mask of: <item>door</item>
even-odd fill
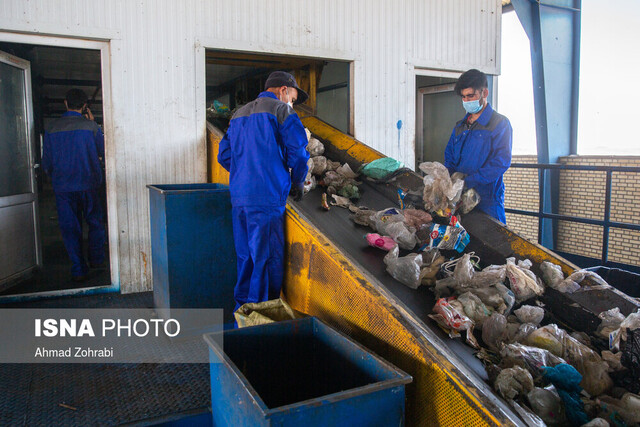
[[[33,124],[30,67],[29,62],[0,51],[0,231],[0,289],[5,289],[21,277],[27,274],[41,263],[37,217],[37,189],[35,177],[36,164],[33,143]]]
[[[454,126],[457,121],[464,117],[464,112],[460,98],[454,92],[455,83],[434,86],[418,89],[417,99],[416,144],[416,171],[420,163],[428,161],[436,161],[444,164],[444,151]]]

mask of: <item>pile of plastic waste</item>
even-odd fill
[[[356,174],[347,164],[342,165],[324,157],[324,145],[308,133],[310,158],[306,186],[307,192],[317,185],[326,186],[322,207],[329,211],[329,204],[349,209],[354,223],[372,229],[364,237],[367,245],[387,252],[383,259],[387,272],[396,280],[413,289],[426,285],[435,295],[436,301],[430,317],[453,338],[464,336],[467,343],[478,351],[477,355],[485,364],[495,390],[506,399],[529,425],[548,425],[627,426],[640,424],[640,311],[623,315],[617,307],[599,314],[601,322],[593,337],[579,331],[571,333],[556,324],[539,299],[548,288],[566,294],[609,286],[597,273],[584,270],[575,271],[566,277],[561,266],[545,261],[535,267],[530,260],[505,259],[504,264],[483,266],[480,258],[472,252],[464,253],[470,237],[460,222],[460,215],[469,212],[480,202],[475,190],[464,190],[464,175],[456,173],[451,176],[443,165],[435,162],[422,163],[419,167],[424,174],[421,205],[412,206],[403,202],[404,189],[398,188],[399,204],[377,211],[351,202],[359,198],[358,175],[387,184],[403,169],[402,163],[390,158],[380,159],[363,166]]]
[[[495,390],[537,425],[585,425],[637,425],[640,421],[640,397],[637,393],[640,383],[640,311],[624,316],[617,307],[599,314],[601,323],[593,337],[583,333],[571,333],[554,324],[538,298],[549,288],[565,293],[580,292],[582,288],[596,289],[609,286],[600,276],[590,271],[578,270],[565,277],[560,266],[545,261],[538,267],[542,277],[538,277],[531,269],[533,265],[531,261],[508,258],[504,265],[490,265],[481,269],[479,257],[472,253],[466,253],[458,258],[443,263],[435,281],[429,284],[438,299],[430,316],[454,338],[466,331],[466,343],[479,350],[478,357],[488,365],[487,372],[493,372],[493,382]],[[473,330],[479,330],[480,341],[473,336]]]
[[[360,195],[358,186],[359,182],[355,180],[358,176],[351,168],[348,163],[342,165],[338,162],[332,161],[323,156],[325,148],[321,141],[311,135],[311,134],[306,128],[308,142],[307,149],[310,155],[308,162],[308,171],[304,188],[306,193],[314,189],[318,184],[326,187],[326,194],[330,196],[337,195],[349,199],[358,199]]]

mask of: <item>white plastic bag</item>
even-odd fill
[[[420,275],[422,260],[422,254],[410,254],[404,257],[399,257],[399,249],[396,245],[384,258],[387,272],[394,278],[400,282],[413,289],[417,289],[421,285]]]
[[[484,321],[482,332],[482,339],[489,348],[494,351],[498,351],[506,339],[507,336],[506,331],[507,320],[504,315],[494,312],[489,318]]]
[[[307,150],[309,153],[311,157],[313,157],[318,156],[323,154],[325,150],[324,146],[318,139],[311,137],[307,146]]]
[[[471,253],[465,253],[461,257],[456,264],[453,274],[453,276],[459,286],[468,286],[471,282],[473,278],[475,270],[471,261]]]
[[[557,265],[547,261],[543,261],[540,266],[541,271],[543,280],[546,285],[555,289],[555,286],[564,279],[564,276],[560,265]]]
[[[534,279],[528,273],[534,274],[528,270],[517,267],[511,258],[507,260],[506,271],[507,278],[509,279],[509,285],[515,296],[516,302],[521,302],[536,296],[542,295],[545,289]]]
[[[615,308],[602,312],[597,316],[602,320],[595,333],[598,336],[608,339],[611,333],[618,329],[625,318],[620,312],[619,307],[615,307]]]
[[[391,237],[399,245],[401,249],[411,250],[415,247],[418,242],[414,231],[412,231],[405,225],[403,221],[399,221],[397,222],[393,222],[384,227],[385,229],[385,234]]]
[[[524,305],[518,309],[513,312],[521,323],[530,323],[535,325],[539,325],[542,321],[544,317],[544,309],[540,307],[527,305]]]

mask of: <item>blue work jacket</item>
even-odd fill
[[[459,172],[466,174],[465,183],[466,187],[475,189],[481,198],[478,208],[504,223],[506,222],[504,210],[504,198],[505,188],[502,176],[511,164],[512,140],[512,130],[509,120],[504,116],[494,111],[488,104],[477,120],[471,125],[467,124],[468,114],[455,125],[445,150],[445,165],[450,173]]]
[[[103,182],[103,173],[100,158],[104,158],[104,136],[99,126],[93,121],[87,119],[77,112],[68,111],[60,118],[52,122],[45,132],[43,145],[42,166],[45,173],[51,177],[54,191],[61,192],[83,191],[99,188]]]
[[[240,108],[232,117],[230,125],[219,146],[218,162],[230,173],[230,186],[231,202],[234,207],[253,206],[284,206],[292,184],[297,185],[303,184],[308,170],[307,163],[309,156],[306,147],[308,143],[304,126],[292,107],[281,101],[271,92],[262,92],[257,99]]]

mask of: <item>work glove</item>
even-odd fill
[[[301,184],[293,185],[292,187],[289,194],[293,199],[295,201],[300,201],[302,198],[304,194],[304,183],[299,183]]]

